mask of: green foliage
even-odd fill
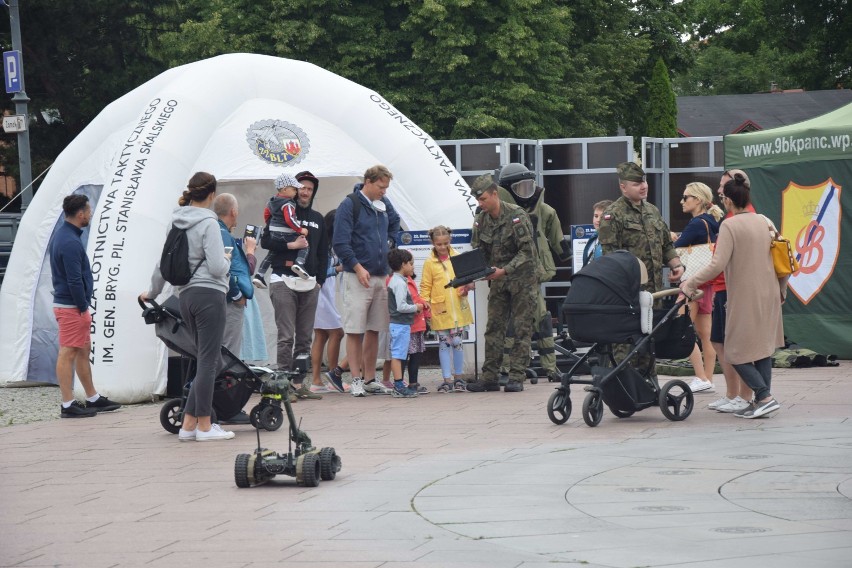
[[[645,135],[651,137],[677,137],[677,111],[676,98],[672,89],[668,71],[663,61],[660,57],[655,64],[649,85],[649,94],[647,110],[645,116]]]
[[[679,94],[726,94],[767,90],[771,81],[783,88],[832,88],[851,79],[852,65],[852,18],[847,0],[790,3],[786,0],[406,0],[265,0],[178,0],[142,1],[83,0],[71,3],[28,0],[20,5],[27,87],[35,122],[31,132],[35,176],[108,104],[167,68],[230,52],[251,52],[308,61],[377,91],[436,138],[491,137],[559,137],[612,135],[621,127],[634,137],[665,132],[672,136],[671,84]],[[11,172],[18,166],[13,136],[3,136],[0,158]],[[4,26],[0,39],[7,50],[11,41]]]
[[[153,27],[154,15],[150,2],[138,0],[87,0],[75,2],[59,2],[44,0],[29,0],[19,3],[26,91],[31,101],[27,104],[31,119],[30,138],[33,178],[47,168],[66,145],[108,104],[163,70],[164,66],[153,58],[150,51],[155,35]],[[9,144],[3,151],[3,162],[11,172],[17,174],[17,149],[13,138],[3,135],[3,140]],[[3,37],[4,49],[12,44],[7,30]],[[5,109],[13,108],[11,101],[6,99]]]
[[[737,94],[768,90],[773,82],[780,88],[831,89],[841,86],[849,87],[852,74],[852,12],[847,0],[822,0],[818,2],[790,2],[786,0],[684,0],[683,7],[692,24],[689,45],[695,55],[695,66],[674,81],[678,94]]]

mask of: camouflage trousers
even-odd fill
[[[555,340],[552,329],[552,317],[546,306],[545,300],[539,288],[537,288],[536,299],[535,326],[532,333],[538,333],[537,346],[540,365],[547,373],[558,372],[556,363]],[[514,327],[514,321],[510,320],[504,344],[504,357],[501,367],[501,371],[508,369],[508,355],[513,349],[515,336]]]
[[[488,320],[485,332],[485,359],[482,366],[482,381],[498,381],[500,365],[503,358],[504,344],[510,317],[514,322],[514,329],[516,337],[511,350],[508,354],[509,380],[523,382],[525,378],[525,370],[530,360],[530,346],[535,316],[535,287],[524,283],[505,279],[492,281],[488,297]]]

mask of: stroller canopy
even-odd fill
[[[569,297],[573,303],[638,305],[638,296],[641,284],[647,280],[647,272],[643,263],[628,251],[619,250],[594,260],[577,273],[571,278],[572,284],[571,291],[579,296],[575,299]]]
[[[571,337],[581,341],[618,343],[630,341],[640,334],[640,309],[639,298],[640,286],[648,277],[643,263],[628,251],[616,251],[596,259],[574,275],[563,308],[563,312]]]

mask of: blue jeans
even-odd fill
[[[462,341],[463,337],[463,330],[441,330],[437,331],[439,342],[439,360],[443,378],[447,379],[463,374],[463,369],[464,357]]]
[[[771,380],[772,360],[770,356],[752,363],[736,364],[732,365],[740,375],[745,383],[755,392],[755,401],[759,401],[771,396],[770,388]]]

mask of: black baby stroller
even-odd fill
[[[644,264],[627,251],[617,251],[593,261],[572,277],[572,283],[563,306],[564,315],[570,337],[574,340],[593,344],[562,378],[561,384],[551,396],[547,404],[547,415],[554,424],[564,424],[571,415],[570,385],[585,384],[588,392],[582,407],[584,421],[592,428],[601,422],[604,404],[619,418],[626,418],[647,407],[658,406],[668,420],[679,421],[688,417],[694,406],[693,393],[685,381],[672,380],[660,388],[656,378],[649,371],[641,372],[632,366],[631,362],[642,356],[652,365],[657,355],[675,358],[687,357],[695,345],[695,336],[688,313],[676,315],[686,300],[672,302],[664,309],[653,310],[654,301],[666,297],[673,298],[680,293],[676,288],[651,294],[639,288],[648,279]],[[617,364],[613,355],[612,344],[633,344],[628,355]],[[577,378],[587,361],[591,366],[591,380]]]
[[[282,425],[284,416],[282,401],[289,407],[289,392],[279,392],[278,374],[264,367],[249,366],[222,345],[220,371],[214,383],[213,414],[210,419],[216,422],[218,417],[230,417],[239,412],[254,393],[261,393],[261,402],[253,407],[249,415],[253,427],[271,431],[277,430]],[[172,296],[161,305],[153,300],[139,301],[146,323],[155,327],[155,333],[168,347],[182,356],[187,363],[185,370],[181,397],[167,400],[160,411],[161,425],[169,432],[175,434],[179,432],[191,380],[195,372],[195,344],[187,327],[181,320],[178,297]],[[284,373],[288,379],[301,372]]]

